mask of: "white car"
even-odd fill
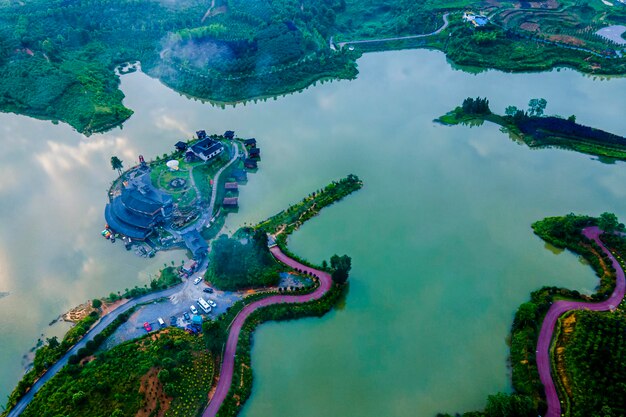
[[[190,312],[191,310],[192,314],[197,315],[198,313],[198,312],[197,308],[193,305],[190,306]]]
[[[208,301],[207,299],[208,304],[212,307],[217,307],[217,305],[214,301],[209,299]]]
[[[196,285],[203,281],[202,277],[197,277],[194,281],[194,285]]]

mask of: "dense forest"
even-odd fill
[[[245,237],[245,228],[232,238],[222,235],[213,241],[208,268],[205,277],[216,287],[225,290],[235,290],[244,288],[272,286],[278,283],[279,266],[274,259],[268,249],[266,234],[260,230]]]
[[[182,93],[203,99],[228,102],[271,96],[299,90],[318,80],[328,78],[354,78],[357,73],[355,62],[363,49],[334,48],[331,42],[430,33],[440,26],[444,12],[461,12],[469,3],[456,1],[364,0],[186,0],[169,1],[139,0],[5,0],[0,3],[0,110],[66,122],[85,134],[106,130],[120,124],[133,113],[123,105],[116,67],[124,63],[140,61],[144,71]],[[419,45],[442,49],[458,63],[513,70],[542,69],[565,63],[587,71],[622,72],[623,60],[608,61],[599,67],[584,54],[519,38],[494,26],[478,32],[468,27],[457,14],[451,18],[450,32],[430,38]],[[626,12],[616,8],[603,15],[606,22],[621,20]],[[417,46],[381,42],[376,48],[391,49]],[[597,11],[584,18],[591,21],[599,15]],[[502,2],[502,8],[513,6],[517,2]]]
[[[154,336],[124,343],[108,351],[98,353],[80,363],[67,366],[45,385],[23,413],[24,416],[93,416],[112,417],[136,415],[152,416],[173,415],[194,415],[204,406],[213,375],[213,366],[210,353],[205,350],[203,340],[177,329],[172,329]]]

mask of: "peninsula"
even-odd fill
[[[69,416],[101,415],[157,415],[162,416],[195,415],[203,411],[204,416],[235,416],[251,392],[250,348],[253,329],[264,321],[323,315],[333,307],[346,289],[351,263],[350,257],[334,255],[320,267],[314,266],[287,251],[287,237],[324,208],[360,189],[363,183],[357,176],[350,175],[310,194],[297,203],[255,226],[241,228],[231,237],[224,235],[205,243],[212,246],[212,252],[199,254],[193,269],[189,270],[186,264],[165,268],[159,281],[146,290],[128,291],[124,296],[92,301],[93,311],[59,343],[56,338],[50,339],[36,352],[36,369],[28,373],[12,394],[3,417],[39,416],[45,413],[62,413]],[[211,138],[211,144],[200,137],[187,143],[187,148],[150,162],[145,161],[125,172],[113,186],[105,215],[119,221],[105,230],[109,239],[120,239],[128,245],[153,244],[169,248],[161,242],[176,234],[175,219],[184,218],[180,228],[204,228],[203,217],[215,221],[207,227],[217,235],[221,228],[215,220],[221,208],[206,214],[182,190],[167,190],[175,180],[195,178],[197,188],[201,188],[195,169],[202,170],[206,161],[188,161],[186,166],[177,157],[188,157],[188,150],[199,144],[216,158],[226,151],[228,143],[236,150],[238,139]],[[207,182],[217,190],[218,177],[227,165],[221,165]],[[177,211],[184,207],[198,208],[199,212],[191,216],[179,217]],[[138,226],[146,213],[153,213],[151,228]],[[117,302],[116,308],[102,309],[103,303]],[[150,204],[154,211],[136,211]],[[178,170],[171,171],[173,161],[178,161]],[[211,194],[198,192],[198,200]],[[167,324],[160,316],[170,317]],[[161,163],[169,168],[158,170]],[[242,142],[252,147],[253,141]]]

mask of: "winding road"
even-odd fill
[[[391,41],[408,40],[421,38],[433,36],[439,34],[449,26],[449,22],[448,19],[449,13],[445,13],[443,16],[443,25],[438,29],[430,33],[415,35],[406,36],[400,37],[382,38],[366,40],[360,40],[341,42],[337,43],[339,49],[343,49],[344,45],[362,44],[384,42]]]
[[[284,255],[278,246],[274,246],[270,250],[274,257],[282,263],[292,268],[296,268],[319,278],[320,284],[314,292],[303,295],[277,295],[268,297],[252,303],[244,307],[235,318],[231,326],[224,353],[224,357],[216,390],[211,400],[203,413],[202,417],[215,417],[221,406],[228,394],[232,381],[235,355],[241,329],[247,318],[257,309],[271,305],[283,303],[303,303],[318,299],[328,292],[332,285],[332,278],[328,273],[312,268],[306,266]]]
[[[35,382],[31,388],[18,402],[7,415],[7,417],[16,417],[20,415],[32,400],[36,393],[41,389],[44,384],[52,378],[68,363],[69,357],[75,354],[99,333],[109,325],[120,315],[128,311],[135,306],[165,297],[169,297],[177,292],[186,284],[182,283],[161,291],[150,293],[140,297],[132,299],[103,317],[100,320],[91,330],[86,333],[82,339],[78,342],[58,361],[51,367]]]
[[[616,286],[613,293],[607,300],[596,303],[569,301],[557,301],[553,303],[543,321],[538,340],[536,357],[538,369],[541,381],[544,386],[548,408],[545,417],[561,417],[561,407],[553,378],[551,372],[550,349],[556,323],[560,316],[569,311],[576,310],[607,311],[613,309],[619,305],[624,297],[626,284],[625,276],[624,272],[619,263],[611,253],[604,245],[599,237],[602,232],[596,227],[585,228],[583,233],[586,237],[595,241],[609,257],[616,272]]]

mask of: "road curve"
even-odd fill
[[[135,306],[164,297],[168,297],[176,293],[184,283],[182,283],[167,289],[147,294],[137,298],[132,299],[106,315],[89,331],[84,335],[82,339],[78,342],[60,359],[51,367],[35,382],[31,388],[18,402],[7,415],[7,417],[16,417],[20,415],[32,400],[36,393],[41,389],[43,385],[59,372],[68,362],[70,356],[77,353],[80,348],[85,347],[86,343],[91,340],[115,320],[120,315],[126,312]]]
[[[384,38],[373,39],[365,40],[360,40],[341,42],[337,43],[337,44],[341,50],[345,45],[356,44],[361,44],[382,42],[404,40],[416,39],[421,38],[428,37],[436,35],[440,33],[448,27],[449,23],[448,17],[450,13],[445,13],[443,16],[443,25],[438,29],[430,33],[398,37]],[[332,46],[332,40],[331,43]]]
[[[230,332],[228,336],[219,378],[216,390],[211,400],[203,413],[203,417],[215,417],[228,393],[232,382],[235,355],[238,341],[241,329],[247,318],[255,311],[260,308],[271,305],[283,303],[303,303],[318,299],[328,292],[332,285],[332,279],[330,274],[304,265],[286,256],[282,252],[278,246],[274,246],[270,250],[274,257],[282,263],[292,268],[301,270],[318,277],[320,282],[319,286],[314,292],[303,295],[293,295],[289,296],[277,295],[268,297],[252,303],[246,306],[238,313],[231,326]]]
[[[538,370],[542,384],[544,385],[547,403],[547,414],[543,417],[561,417],[561,407],[553,378],[551,372],[550,352],[549,351],[557,319],[563,314],[572,310],[577,310],[606,311],[614,308],[619,305],[624,296],[626,285],[625,274],[619,263],[611,253],[604,245],[599,237],[602,232],[596,227],[585,228],[582,234],[596,242],[609,257],[616,272],[616,286],[613,293],[607,300],[596,303],[568,301],[557,301],[553,303],[543,321],[538,340],[536,357]]]

